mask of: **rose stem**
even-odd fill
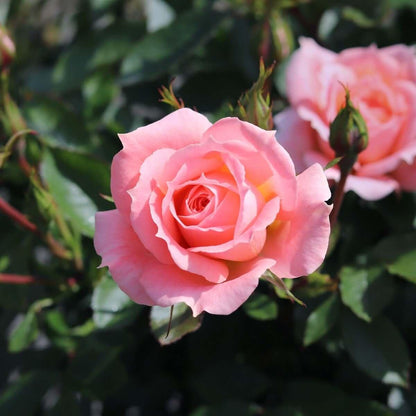
[[[0,283],[16,284],[21,285],[29,284],[34,283],[40,283],[32,276],[28,275],[24,275],[8,274],[0,273]]]
[[[0,210],[2,211],[17,223],[21,225],[24,228],[35,234],[40,236],[40,233],[38,229],[35,224],[28,220],[24,215],[9,204],[2,198],[0,196]]]
[[[8,216],[14,221],[27,230],[33,233],[39,237],[43,237],[41,233],[35,224],[30,221],[20,212],[9,204],[2,198],[0,196],[0,210]],[[44,236],[47,243],[53,254],[61,258],[66,259],[70,258],[66,249],[48,233]]]
[[[344,190],[349,171],[345,172],[341,169],[341,174],[340,179],[336,187],[333,203],[333,208],[330,214],[330,220],[331,230],[335,226],[345,193]]]

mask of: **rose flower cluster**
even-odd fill
[[[416,190],[416,62],[412,48],[400,45],[379,49],[375,46],[345,50],[339,54],[324,49],[310,39],[301,39],[301,48],[294,53],[287,71],[287,94],[291,107],[276,116],[277,135],[236,118],[226,118],[212,124],[202,115],[189,109],[180,109],[157,122],[120,136],[124,148],[114,157],[111,175],[111,187],[116,209],[96,214],[95,248],[120,288],[137,303],[164,306],[184,302],[192,309],[195,316],[204,311],[215,314],[229,314],[239,307],[255,289],[263,273],[269,270],[281,278],[293,278],[309,274],[319,267],[326,254],[330,232],[329,215],[331,210],[328,180],[339,181],[339,167],[333,166],[324,173],[323,167],[336,156],[329,144],[330,125],[345,103],[345,87],[368,127],[369,145],[359,155],[346,182],[346,190],[352,190],[364,199],[377,200],[397,190]]]

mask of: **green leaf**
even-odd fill
[[[295,291],[296,295],[302,298],[313,298],[329,292],[334,292],[337,288],[337,282],[333,279],[328,274],[324,274],[319,272],[314,272],[309,275],[302,278],[302,282],[299,286]],[[305,284],[302,283],[305,282]]]
[[[116,96],[119,91],[119,87],[115,83],[114,77],[110,74],[103,71],[94,73],[87,78],[83,84],[82,89],[83,96],[86,103],[87,114],[90,115],[93,111],[101,108],[102,109],[109,104],[112,99]]]
[[[98,328],[112,327],[130,322],[135,319],[140,309],[140,306],[131,301],[129,297],[123,292],[119,288],[112,278],[105,275],[95,288],[92,295],[91,303],[91,307],[93,311],[93,321]]]
[[[339,313],[339,308],[340,304],[338,294],[334,293],[314,310],[309,316],[307,320],[303,342],[306,347],[317,341],[326,334],[327,334],[337,321]]]
[[[45,320],[49,328],[59,335],[67,335],[70,331],[70,329],[67,324],[62,313],[60,311],[56,310],[50,310],[45,313]]]
[[[88,38],[90,39],[80,41],[69,49],[65,53],[61,54],[54,69],[52,77],[55,88],[62,92],[66,92],[80,87],[88,72],[88,65],[96,46],[95,38]]]
[[[97,210],[96,206],[78,185],[71,181],[60,173],[56,166],[55,162],[51,153],[46,151],[41,166],[41,175],[47,184],[54,199],[65,218],[70,221],[73,228],[84,235],[92,238],[94,235],[94,217]]]
[[[60,102],[54,100],[42,98],[32,100],[26,104],[23,109],[30,127],[37,131],[43,140],[50,146],[74,150],[84,151],[92,147],[88,140],[89,134],[83,123],[82,118]]]
[[[57,167],[62,174],[70,180],[80,185],[87,195],[96,203],[98,207],[104,210],[114,206],[105,202],[101,194],[110,194],[110,165],[89,155],[61,149],[53,149],[52,153],[56,163]]]
[[[348,20],[352,22],[356,25],[361,28],[371,28],[377,25],[377,21],[368,17],[360,10],[356,8],[348,6],[344,6],[342,10],[342,17],[346,20]]]
[[[185,303],[179,303],[174,306],[172,317],[171,326],[168,334],[169,325],[171,313],[171,307],[166,307],[154,306],[151,308],[150,319],[150,326],[153,334],[161,345],[168,345],[180,339],[187,334],[195,331],[200,328],[202,320],[202,313],[196,317],[192,317],[192,311]]]
[[[405,7],[405,6],[415,8],[416,6],[414,0],[387,0],[387,3],[392,7],[396,8]]]
[[[389,384],[407,387],[409,382],[409,375],[410,359],[407,346],[400,333],[390,320],[380,315],[370,323],[364,322],[346,311],[344,315],[342,324],[344,344],[352,359],[359,368],[373,378],[385,384]]]
[[[395,274],[411,282],[416,284],[416,233],[410,233],[390,236],[383,240],[372,250],[372,254],[378,262],[380,262],[385,265],[390,273]]]
[[[121,71],[124,81],[133,82],[140,82],[155,79],[164,74],[175,64],[178,62],[209,38],[212,32],[217,28],[224,18],[223,14],[209,10],[194,10],[182,14],[169,26],[147,35],[134,46],[130,52],[122,62]]]
[[[273,74],[273,82],[276,88],[279,92],[281,96],[286,97],[287,93],[286,72],[291,59],[291,55],[280,62],[279,62],[279,63],[276,67],[276,68]]]
[[[56,382],[57,376],[54,372],[44,371],[34,371],[20,376],[18,380],[9,385],[2,393],[0,397],[0,415],[14,415],[18,416],[39,414],[36,411],[39,407],[41,401],[48,388]]]
[[[37,338],[38,334],[38,327],[36,315],[35,311],[31,307],[26,314],[23,320],[14,328],[9,337],[9,343],[8,348],[10,352],[14,353],[19,352],[25,349]]]
[[[273,320],[277,318],[278,314],[278,307],[277,303],[273,301],[270,297],[264,294],[253,293],[247,301],[243,304],[243,308],[247,315],[255,319],[260,320]]]
[[[393,278],[380,267],[363,268],[349,267],[343,267],[340,273],[340,290],[343,303],[349,307],[358,317],[366,321],[370,321],[376,316],[390,303],[394,296],[395,288]]]

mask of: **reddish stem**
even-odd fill
[[[37,235],[41,235],[39,231],[35,224],[28,220],[24,215],[9,204],[4,199],[0,197],[0,210],[7,215],[17,223],[21,225],[24,228]]]
[[[38,282],[33,276],[27,275],[6,274],[0,273],[0,283],[5,283],[22,285],[25,284],[38,283]]]
[[[345,173],[343,173],[341,168],[341,173],[340,180],[336,186],[336,188],[333,203],[333,208],[330,215],[330,220],[331,230],[335,226],[345,193],[344,190],[346,182],[347,177],[349,172]]]

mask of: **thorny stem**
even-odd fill
[[[14,221],[25,229],[40,237],[43,237],[42,234],[34,223],[27,219],[25,215],[12,206],[2,198],[0,196],[0,210]],[[53,254],[54,254],[61,258],[66,259],[70,259],[71,257],[67,250],[57,241],[49,233],[44,236],[47,243]]]
[[[82,257],[79,250],[74,250],[74,256],[57,241],[53,237],[50,233],[42,234],[36,226],[31,222],[21,213],[11,206],[4,200],[0,197],[0,210],[26,229],[39,236],[44,237],[53,254],[59,257],[67,260],[74,259],[75,265],[78,270],[82,270],[83,266],[82,261]],[[31,166],[26,159],[25,154],[25,140],[19,140],[23,135],[23,139],[28,134],[38,135],[36,131],[25,128],[19,128],[13,135],[6,145],[5,150],[5,157],[7,157],[7,153],[11,153],[13,147],[16,145],[18,152],[18,162],[20,167],[25,174],[29,178],[33,176],[42,188],[40,177],[39,179],[37,169]],[[63,238],[66,242],[73,241],[73,236],[68,226],[58,210],[56,211],[55,220]],[[4,105],[11,99],[8,93],[8,71],[7,69],[0,72],[0,99]],[[22,127],[27,125],[18,111],[18,116],[20,117]]]

